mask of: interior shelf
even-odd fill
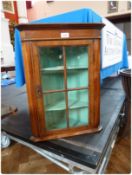
[[[48,72],[46,73],[50,72],[53,72],[60,71],[64,70],[64,66],[56,66],[56,67],[42,68],[41,71],[44,72]],[[89,69],[87,67],[83,66],[69,66],[68,65],[67,70],[76,70],[85,69]]]
[[[65,100],[61,100],[53,104],[46,106],[46,111],[52,111],[65,110],[66,108]],[[71,99],[68,100],[68,104],[69,108],[68,106],[69,109],[74,109],[79,108],[88,107],[88,104],[86,102],[82,101],[78,101]]]
[[[61,100],[53,104],[49,105],[46,106],[46,111],[52,111],[65,110],[66,109],[66,105],[64,100]]]

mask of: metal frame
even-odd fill
[[[80,173],[87,172],[93,173],[93,169],[80,164],[72,161],[64,157],[62,156],[64,155],[59,156],[55,154],[45,150],[39,147],[33,145],[22,140],[11,135],[6,133],[7,135],[10,139],[15,141],[21,144],[30,148],[35,151],[39,154],[46,158],[52,162],[59,166],[67,171],[71,172],[71,173],[75,172],[73,173],[79,173],[79,171],[77,172],[74,171],[74,167],[76,167],[82,170]]]

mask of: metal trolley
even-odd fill
[[[9,146],[9,141],[6,140],[11,139],[30,148],[59,166],[71,173],[104,173],[108,163],[112,150],[114,146],[119,129],[120,125],[121,118],[125,116],[122,110],[122,106],[125,98],[124,93],[122,89],[121,82],[119,78],[111,78],[106,80],[103,85],[101,91],[101,123],[104,129],[100,133],[92,134],[87,134],[66,138],[42,142],[35,143],[30,140],[31,135],[31,131],[29,123],[29,118],[26,99],[27,97],[25,92],[25,88],[18,90],[12,85],[2,90],[2,97],[4,101],[9,103],[9,101],[13,103],[13,105],[17,105],[18,111],[15,117],[9,117],[2,120],[2,130],[4,133],[4,138],[2,142],[6,142],[3,145]],[[7,91],[11,91],[9,99],[4,97]],[[15,98],[11,98],[12,95]]]

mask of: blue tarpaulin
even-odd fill
[[[51,17],[41,19],[30,22],[34,24],[41,23],[98,23],[102,22],[102,17],[94,12],[93,10],[89,9],[79,9],[81,10],[77,10],[69,12]],[[16,83],[17,87],[20,87],[25,84],[25,80],[23,63],[22,48],[21,44],[20,31],[19,33],[18,29],[15,29],[15,55],[16,73]],[[121,62],[117,64],[111,66],[100,70],[100,72],[101,80],[109,76],[114,73],[121,68],[126,67],[128,67],[127,50],[127,48],[126,37],[124,33],[123,44],[123,48],[122,53],[123,51],[123,57]]]

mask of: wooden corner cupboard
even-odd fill
[[[94,24],[22,24],[15,27],[20,30],[22,45],[24,65],[25,74],[29,106],[32,135],[31,139],[34,141],[41,141],[76,135],[100,131],[101,127],[100,126],[100,39],[101,37],[100,32],[104,24],[100,23]]]

